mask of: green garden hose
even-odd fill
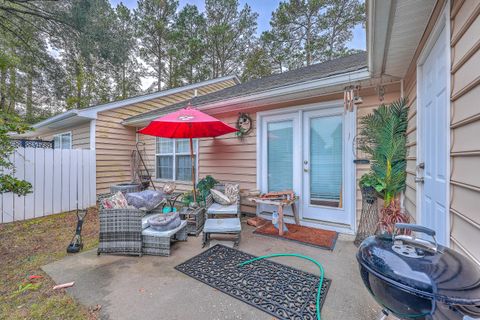
[[[307,260],[312,262],[319,267],[320,273],[320,279],[317,292],[316,301],[316,316],[317,320],[321,320],[320,310],[320,306],[321,288],[323,284],[324,276],[324,270],[322,265],[318,262],[312,258],[310,257],[298,254],[269,254],[271,255],[267,255],[258,257],[248,260],[245,261],[239,264],[239,267],[242,267],[255,261],[269,258],[278,257],[296,257]]]

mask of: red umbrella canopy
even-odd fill
[[[148,126],[138,131],[138,132],[143,134],[167,138],[191,138],[214,137],[238,131],[238,130],[219,120],[196,109],[189,106],[177,111],[153,120]]]

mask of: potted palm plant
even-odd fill
[[[399,199],[400,194],[405,190],[406,182],[406,161],[407,149],[406,145],[407,141],[406,132],[408,124],[408,108],[406,99],[400,99],[388,105],[382,105],[370,114],[361,119],[360,123],[362,128],[360,132],[361,139],[360,140],[359,149],[369,155],[371,166],[371,171],[362,177],[361,184],[375,188],[379,196],[384,201],[384,205],[381,211],[381,218],[379,224],[383,232],[392,233],[396,222],[408,222],[408,215],[400,210]]]

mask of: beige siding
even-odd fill
[[[336,94],[316,97],[316,98],[279,105],[271,105],[267,107],[259,107],[250,110],[246,110],[254,122],[253,125],[254,128],[248,136],[241,140],[233,134],[229,134],[224,136],[213,139],[202,139],[199,146],[199,170],[200,177],[207,175],[212,175],[217,179],[222,181],[239,183],[242,190],[246,191],[257,188],[257,170],[256,166],[257,162],[256,145],[256,112],[261,111],[294,106],[317,102],[341,99],[341,95]],[[370,112],[381,104],[373,88],[362,89],[363,104],[359,107],[357,121],[363,116]],[[386,87],[385,104],[399,98],[399,84],[394,84]],[[216,114],[215,116],[225,122],[234,126],[239,113],[230,113],[228,114]],[[255,212],[255,206],[243,198],[242,201],[242,212]],[[357,178],[367,171],[369,165],[357,165]],[[357,217],[359,217],[361,196],[357,186],[356,198],[357,202]]]
[[[480,60],[480,2],[472,0],[453,1],[451,15],[451,53],[452,57],[451,96],[451,202],[450,210],[451,216],[451,243],[452,247],[472,257],[480,263],[480,248],[477,244],[480,240],[480,217],[478,213],[478,206],[480,199],[480,173],[478,164],[480,163],[480,141],[478,137],[480,133],[480,110],[478,103],[480,96],[480,74],[479,70]]]
[[[86,123],[73,127],[56,130],[49,133],[45,135],[41,135],[37,138],[44,140],[53,140],[54,135],[62,133],[71,132],[72,136],[72,148],[77,149],[90,149],[90,122],[86,122]]]
[[[135,147],[137,137],[135,128],[122,125],[122,121],[132,116],[190,99],[194,94],[194,90],[188,90],[179,93],[130,105],[125,107],[99,112],[96,122],[96,150],[97,172],[97,194],[105,193],[109,191],[109,187],[113,184],[129,182],[132,178],[131,155]],[[219,90],[231,86],[235,84],[234,79],[201,87],[197,89],[197,94],[200,95]],[[149,156],[153,154],[153,138],[146,138],[142,135],[139,135],[139,139],[148,139]],[[148,159],[149,165],[152,169],[152,174],[154,173],[153,166],[154,162],[153,156]]]
[[[417,220],[416,186],[415,179],[416,162],[417,154],[417,61],[441,12],[445,2],[444,0],[439,0],[436,5],[433,11],[425,31],[416,50],[414,57],[411,62],[404,80],[404,96],[408,99],[409,109],[407,136],[408,141],[407,144],[408,149],[407,158],[407,177],[404,204],[406,210],[411,216],[413,220]]]

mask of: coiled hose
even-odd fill
[[[321,320],[320,310],[320,306],[321,288],[323,284],[324,278],[324,270],[322,265],[317,261],[310,257],[304,255],[298,254],[269,254],[271,255],[266,255],[247,260],[237,266],[242,267],[253,262],[264,259],[278,257],[295,257],[310,261],[319,267],[320,273],[320,279],[317,292],[316,301],[316,316],[317,320]]]

